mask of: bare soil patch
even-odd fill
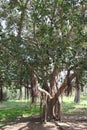
[[[60,121],[54,121],[48,122],[45,124],[41,122],[41,118],[39,116],[25,117],[19,118],[14,121],[7,121],[7,125],[0,128],[0,130],[87,130],[87,115],[64,115],[63,114],[62,119],[61,123]]]

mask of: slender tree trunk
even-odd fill
[[[20,94],[19,99],[22,100],[22,79],[20,77]]]
[[[25,85],[25,101],[27,98],[27,89]]]
[[[76,84],[75,91],[75,95],[74,102],[77,103],[80,101],[80,88],[79,83],[79,79],[80,78],[76,77]]]
[[[29,99],[29,89],[27,85],[25,87],[25,99]]]
[[[38,81],[36,76],[33,72],[31,78],[31,93],[32,99],[32,103],[35,103],[36,99],[38,92],[37,94],[37,89],[38,85],[37,87]]]
[[[47,110],[48,106],[47,105],[47,101],[45,105],[44,103],[43,110],[43,117],[45,124],[47,121]]]
[[[74,101],[75,103],[79,103],[80,99],[80,89],[79,88],[75,88],[75,96]]]
[[[2,102],[3,98],[3,81],[0,75],[0,102]]]
[[[26,92],[26,96],[28,100],[29,98],[29,89],[28,85],[29,87],[29,82],[27,80]]]

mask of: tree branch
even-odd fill
[[[66,41],[70,38],[73,27],[71,27],[71,28],[67,33],[65,39]]]
[[[49,93],[45,90],[39,87],[38,86],[38,91],[41,93],[43,93],[49,97],[51,100],[52,98],[53,97],[49,94],[51,93]]]
[[[67,85],[67,74],[64,80],[64,81],[61,86],[58,90],[54,97],[54,98],[58,98],[58,96],[60,96],[65,89]],[[70,81],[72,81],[72,78],[73,80],[75,76],[74,72],[70,77]]]
[[[30,0],[26,0],[26,2],[22,10],[21,16],[19,24],[18,35],[18,40],[21,36],[21,34],[23,25],[23,21],[25,16],[25,12],[27,7],[27,5]]]

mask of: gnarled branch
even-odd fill
[[[51,99],[52,99],[52,97],[49,92],[48,92],[40,87],[38,87],[38,90],[39,92],[44,94]]]

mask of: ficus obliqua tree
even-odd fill
[[[9,55],[6,59],[10,59],[10,64],[8,70],[14,75],[14,81],[17,79],[21,91],[21,86],[27,82],[29,78],[31,84],[32,94],[32,102],[34,102],[37,95],[37,91],[40,91],[44,101],[43,106],[43,114],[44,120],[53,118],[57,119],[61,119],[60,107],[61,109],[59,98],[61,94],[65,92],[69,95],[72,91],[72,81],[74,80],[76,84],[76,88],[80,88],[80,82],[82,78],[83,74],[86,70],[83,66],[85,64],[87,47],[87,41],[86,37],[87,33],[86,21],[87,17],[86,1],[84,0],[78,1],[80,0],[48,0],[50,1],[44,0],[23,0],[25,1],[18,0],[14,1],[12,0],[0,2],[1,10],[1,17],[2,25],[1,31],[2,33],[0,43],[1,41],[0,47],[4,48],[3,52],[7,51]],[[64,77],[60,86],[59,87],[58,81],[60,80],[60,76],[59,76],[62,71],[66,72]],[[38,83],[40,85],[38,88]]]
[[[82,51],[82,49],[86,43],[85,37],[87,32],[83,30],[86,28],[86,30],[87,30],[85,21],[87,17],[86,14],[86,2],[84,1],[74,1],[76,0],[71,1],[59,0],[53,1],[49,0],[51,1],[32,1],[31,4],[32,13],[31,17],[33,20],[33,28],[34,38],[36,42],[36,47],[38,51],[35,58],[39,61],[40,59],[40,63],[41,67],[39,66],[40,67],[43,78],[43,85],[45,80],[45,82],[51,83],[48,87],[44,88],[48,93],[44,95],[48,97],[45,98],[46,102],[43,112],[44,112],[44,116],[45,120],[47,115],[48,118],[53,118],[60,119],[60,106],[58,97],[62,94],[65,90],[67,94],[71,93],[72,89],[72,85],[71,83],[74,78],[76,85],[77,92],[80,88],[81,72],[84,71],[80,68],[82,68],[82,59],[85,58],[84,51]],[[65,79],[59,89],[57,85],[56,80],[58,75],[64,68],[67,72]],[[71,71],[73,71],[73,74],[71,74]]]

